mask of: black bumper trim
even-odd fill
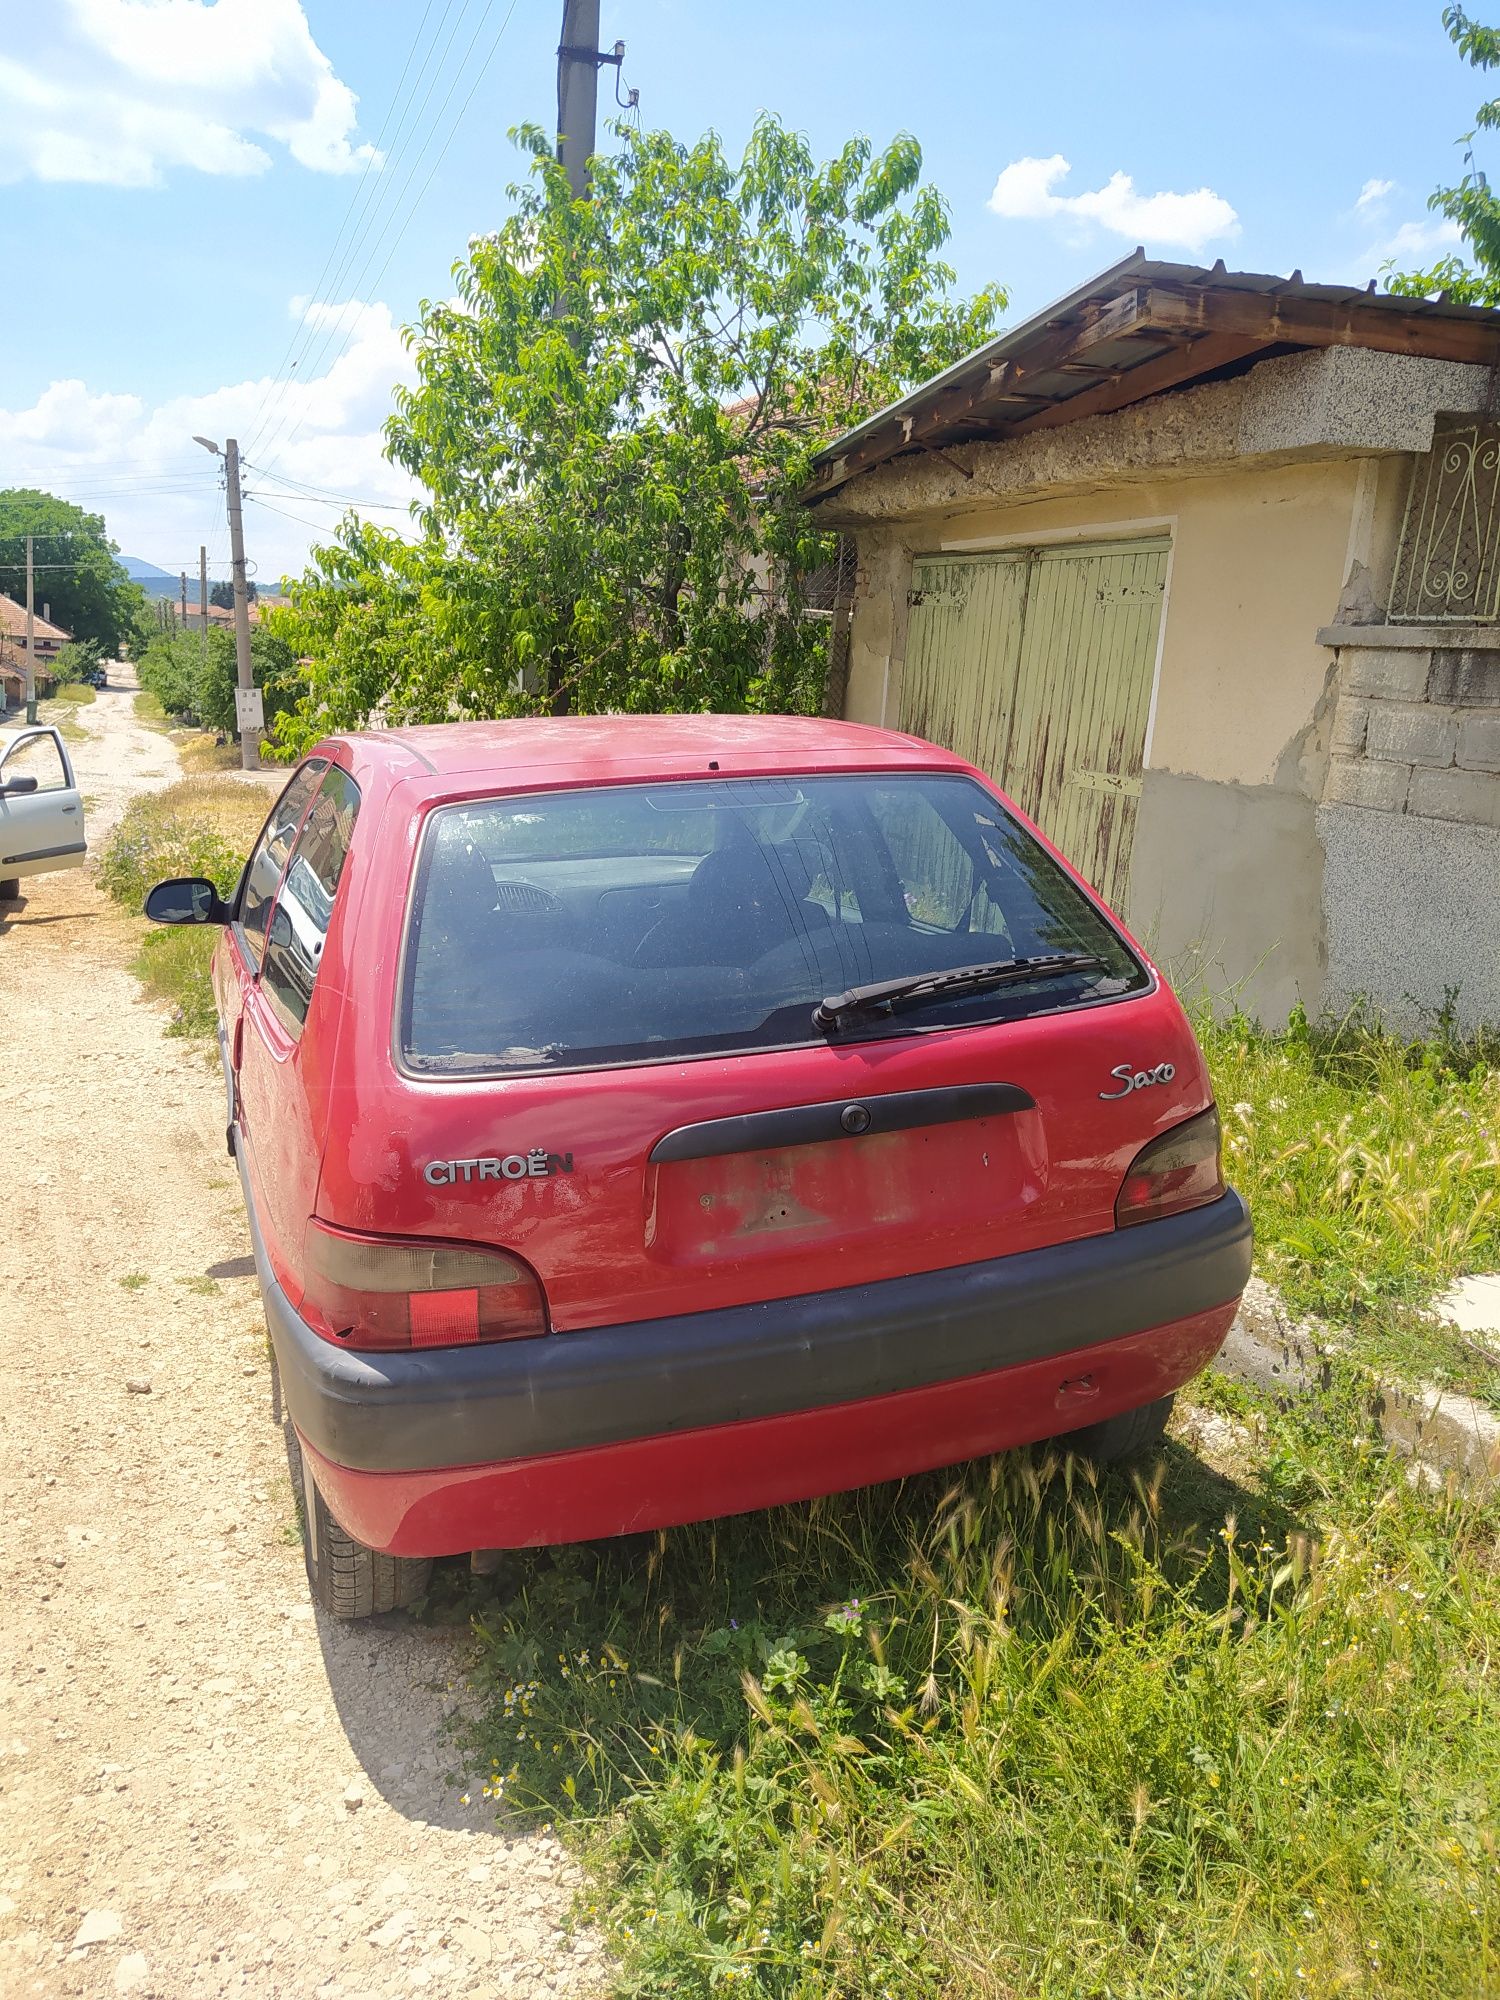
[[[254,1252],[287,1407],[298,1429],[323,1456],[352,1469],[396,1472],[483,1464],[694,1429],[903,1391],[1088,1347],[1207,1311],[1238,1298],[1251,1271],[1251,1228],[1247,1207],[1233,1190],[1208,1207],[1165,1220],[980,1263],[768,1302],[483,1346],[376,1354],[334,1347],[303,1322],[270,1270],[245,1171],[243,1134],[235,1132]]]
[[[651,1163],[676,1162],[731,1155],[746,1151],[824,1143],[1035,1109],[1035,1099],[1021,1087],[999,1082],[879,1094],[856,1100],[842,1099],[716,1119],[675,1128],[656,1142],[649,1156]]]

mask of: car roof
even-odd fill
[[[506,782],[560,783],[703,775],[713,768],[723,775],[765,775],[781,769],[966,768],[960,758],[914,736],[842,721],[775,715],[655,714],[516,719],[408,727],[334,737],[329,742],[347,745],[357,775],[361,765],[380,764],[402,776],[424,773],[451,778],[503,777]]]

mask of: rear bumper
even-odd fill
[[[906,1476],[1061,1434],[1164,1396],[1206,1365],[1221,1345],[1236,1309],[1233,1301],[1203,1314],[1075,1352],[914,1389],[775,1416],[486,1465],[390,1473],[350,1470],[303,1442],[316,1482],[337,1519],[364,1544],[392,1554],[438,1556],[482,1548],[531,1547],[591,1540],[780,1505]]]
[[[1137,1336],[1166,1339],[1170,1328],[1234,1307],[1250,1272],[1249,1215],[1238,1194],[1168,1220],[975,1264],[763,1303],[492,1345],[377,1354],[334,1347],[303,1322],[269,1268],[241,1160],[254,1247],[287,1407],[301,1436],[323,1462],[357,1472],[402,1475],[535,1459],[779,1418],[986,1377],[1005,1379],[1031,1364],[1046,1363],[1055,1390],[1060,1357],[1072,1361]],[[1110,1413],[1101,1406],[1051,1426],[1060,1431]],[[1162,1388],[1146,1388],[1136,1403],[1166,1391],[1201,1363],[1195,1359]]]

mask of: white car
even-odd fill
[[[0,729],[0,900],[19,896],[21,878],[81,866],[86,856],[84,810],[73,767],[60,733],[50,726],[23,726]]]

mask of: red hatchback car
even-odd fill
[[[973,767],[915,738],[830,721],[698,715],[469,724],[332,737],[302,764],[277,802],[229,905],[203,880],[159,884],[146,905],[155,920],[223,924],[214,967],[230,1124],[284,1396],[301,1445],[312,1588],[329,1611],[352,1617],[412,1600],[438,1554],[596,1538],[803,1499],[1061,1434],[1108,1458],[1158,1437],[1175,1389],[1221,1345],[1250,1269],[1250,1218],[1221,1175],[1218,1121],[1203,1061],[1179,1004],[1140,949],[1042,836]]]

